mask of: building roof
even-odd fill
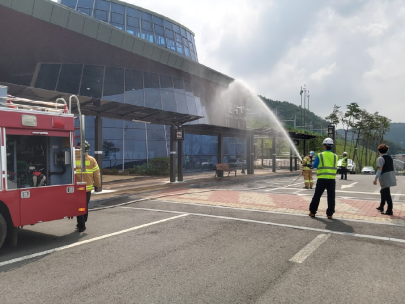
[[[226,86],[230,84],[234,79],[199,63],[191,60],[173,51],[137,37],[106,23],[85,15],[60,4],[47,0],[0,0],[0,5],[7,7],[19,12],[50,23],[97,40],[102,42],[157,62],[218,84]]]

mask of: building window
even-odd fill
[[[94,0],[78,0],[77,8],[77,12],[78,11],[89,16],[92,16],[93,12],[93,10]]]
[[[73,9],[76,9],[77,0],[62,0],[61,4],[62,4],[69,7]]]
[[[108,22],[108,18],[110,10],[110,2],[103,0],[96,0],[95,5],[94,14],[94,18],[106,22]]]

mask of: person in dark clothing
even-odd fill
[[[340,169],[341,173],[341,178],[339,179],[343,180],[347,180],[347,152],[345,152],[344,151],[343,156]]]
[[[318,154],[314,162],[313,167],[317,169],[317,181],[314,195],[310,204],[309,209],[309,216],[314,217],[317,212],[321,197],[326,189],[327,191],[327,196],[328,208],[326,212],[328,218],[331,219],[335,211],[335,194],[336,182],[335,180],[337,168],[337,156],[331,150],[334,143],[331,138],[326,138],[323,142],[323,147],[325,151]]]
[[[394,168],[394,164],[393,160],[390,156],[386,154],[389,148],[386,144],[382,144],[378,146],[378,149],[380,156],[378,159],[378,166],[376,176],[373,182],[374,185],[377,185],[377,180],[379,180],[381,188],[380,192],[381,196],[380,206],[375,209],[381,211],[381,214],[388,215],[393,215],[393,205],[390,191],[390,187],[396,186],[396,180]],[[387,210],[384,212],[385,201],[387,204]]]

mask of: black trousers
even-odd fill
[[[88,216],[88,207],[91,196],[91,192],[86,192],[87,198],[87,203],[86,214],[79,216],[77,216],[77,221],[78,227],[84,227],[86,222],[87,222]]]
[[[335,210],[335,195],[336,181],[333,179],[320,179],[318,178],[316,185],[315,191],[314,195],[310,204],[309,211],[314,214],[316,214],[318,209],[321,197],[326,189],[327,192],[327,197],[328,207],[326,211],[327,216],[331,216],[334,214]]]
[[[343,179],[347,180],[347,168],[345,167],[341,167],[340,172],[341,170],[341,179]]]
[[[386,212],[391,213],[393,210],[393,205],[390,191],[390,187],[388,187],[380,190],[381,198],[380,207],[383,208],[384,208],[385,202],[387,202],[388,207],[386,211]]]

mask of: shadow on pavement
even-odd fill
[[[0,262],[2,262],[49,250],[74,243],[87,236],[87,233],[79,233],[75,230],[68,234],[62,236],[58,236],[34,231],[21,229],[18,233],[18,242],[17,246],[13,246],[10,244],[4,244],[0,251]],[[2,266],[0,269],[0,273],[13,270],[39,260],[47,256],[47,254],[41,256],[32,258],[21,262],[17,262],[9,265]]]
[[[355,231],[353,227],[347,224],[340,220],[336,219],[332,219],[332,220],[315,217],[314,220],[316,220],[325,224],[325,229],[327,230],[343,232],[354,233]]]

